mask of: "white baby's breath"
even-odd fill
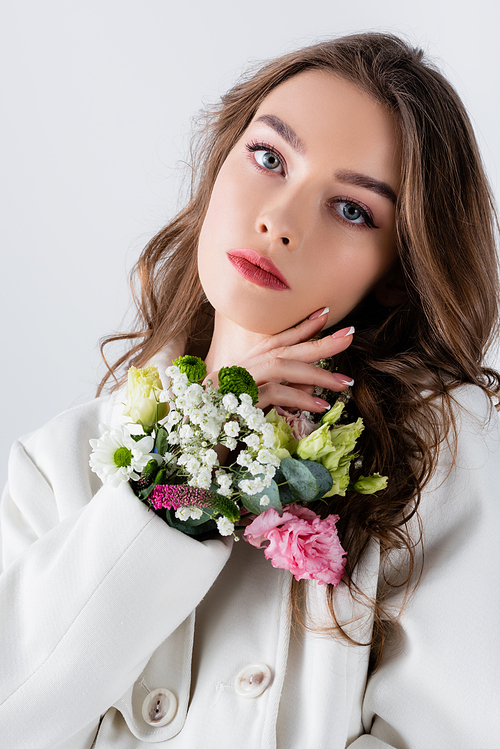
[[[230,421],[225,423],[223,428],[226,435],[233,438],[238,436],[240,431],[240,427],[237,421]]]
[[[232,413],[238,408],[238,400],[236,396],[232,393],[228,393],[222,398],[222,403],[227,412]]]
[[[217,519],[217,526],[219,533],[223,536],[228,536],[233,534],[234,530],[234,523],[231,522],[225,517],[222,516]]]

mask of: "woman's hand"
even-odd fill
[[[271,405],[314,412],[320,412],[329,407],[328,403],[312,394],[316,386],[335,391],[343,391],[354,381],[348,376],[322,369],[311,364],[321,359],[334,356],[347,348],[352,341],[353,328],[346,328],[317,340],[310,340],[312,336],[318,334],[326,322],[326,316],[319,311],[309,318],[294,327],[264,339],[246,353],[244,358],[232,363],[246,368],[255,379],[259,392],[258,407],[264,409]],[[213,382],[217,383],[217,372],[207,375]]]

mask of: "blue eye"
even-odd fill
[[[253,153],[253,157],[256,163],[261,167],[269,171],[274,171],[280,173],[284,173],[284,169],[282,160],[278,153],[264,143],[251,143],[246,146],[247,150]]]
[[[359,223],[364,220],[361,210],[357,206],[348,203],[344,203],[342,210],[343,216],[348,220],[357,223]]]
[[[377,228],[374,223],[372,217],[368,211],[355,202],[344,199],[338,199],[332,202],[332,205],[334,209],[344,221],[352,225],[363,225],[370,228]]]
[[[259,165],[269,170],[278,171],[282,171],[283,168],[279,159],[275,153],[268,151],[256,151],[254,155],[255,159]]]

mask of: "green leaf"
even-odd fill
[[[218,529],[215,521],[211,520],[210,516],[205,511],[199,520],[190,519],[185,521],[182,521],[175,517],[175,510],[167,510],[165,514],[167,522],[170,526],[188,535],[193,536],[201,535],[205,533]]]
[[[289,484],[284,484],[279,487],[280,500],[283,505],[293,503],[297,501],[297,497],[293,493],[290,488]]]
[[[308,468],[308,469],[313,475],[317,483],[318,489],[317,496],[313,499],[320,499],[325,494],[330,491],[333,485],[333,480],[331,475],[327,468],[326,468],[321,464],[317,462],[308,460],[301,460],[300,462]]]
[[[168,432],[164,427],[160,427],[157,432],[155,443],[155,447],[160,455],[164,455],[168,451],[169,447],[168,438]]]
[[[258,515],[269,509],[273,509],[279,512],[280,516],[282,513],[282,505],[280,499],[280,493],[276,482],[272,479],[270,486],[266,487],[260,492],[254,495],[248,495],[241,492],[241,501],[244,507],[252,513]],[[262,506],[260,502],[261,497],[265,495],[269,496],[269,504]]]
[[[131,438],[135,441],[138,442],[146,436],[148,436],[145,434],[130,434]]]
[[[302,461],[292,458],[285,458],[281,461],[280,468],[289,483],[288,485],[290,490],[295,496],[297,500],[308,502],[317,498],[319,491],[317,480],[307,466],[310,461]]]

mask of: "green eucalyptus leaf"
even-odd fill
[[[286,479],[280,467],[278,467],[274,475],[274,481],[279,485],[286,481]]]
[[[172,527],[179,530],[188,535],[195,536],[210,532],[217,529],[216,523],[212,520],[208,514],[204,512],[199,520],[190,519],[185,521],[182,521],[175,517],[175,510],[168,510],[165,512],[167,523]]]
[[[319,491],[318,484],[314,475],[305,464],[310,461],[302,461],[292,458],[286,458],[281,461],[280,467],[285,477],[289,483],[289,488],[295,496],[297,500],[308,502],[317,498]]]
[[[296,502],[298,497],[294,495],[290,488],[289,484],[284,484],[279,487],[279,491],[281,504],[284,505]]]
[[[280,516],[282,513],[282,505],[280,499],[280,492],[276,483],[273,479],[270,486],[266,487],[260,492],[254,495],[248,495],[241,492],[241,501],[244,507],[252,513],[257,515],[269,509],[273,509],[279,512]],[[261,497],[265,495],[269,496],[269,504],[262,506],[260,502]]]
[[[326,468],[320,463],[308,460],[301,460],[300,462],[307,467],[307,468],[313,475],[317,483],[318,489],[318,493],[314,499],[319,499],[332,489],[333,484],[333,480],[331,475],[327,468]]]

